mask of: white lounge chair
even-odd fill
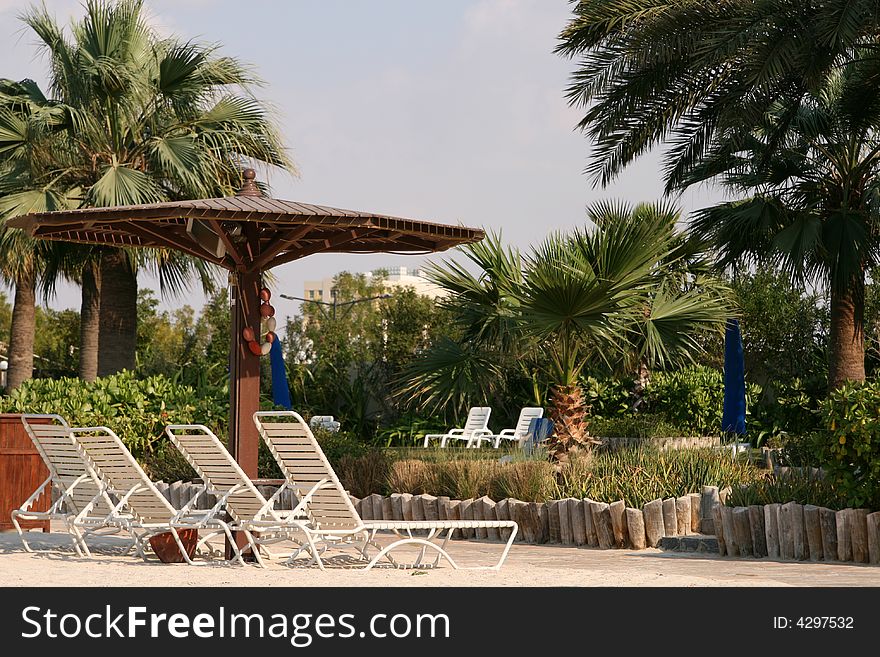
[[[480,437],[493,435],[488,426],[488,420],[491,413],[491,407],[471,407],[467,419],[463,428],[454,428],[445,433],[439,434],[429,434],[425,436],[423,446],[427,448],[431,440],[440,440],[440,447],[445,448],[449,440],[461,440],[466,442],[466,447],[478,446]]]
[[[12,511],[11,518],[27,552],[33,552],[18,521],[61,521],[71,536],[74,548],[79,556],[91,556],[85,536],[108,528],[118,531],[108,520],[115,505],[102,486],[100,478],[88,461],[82,457],[69,424],[59,415],[28,414],[21,417],[26,432],[41,456],[50,475],[19,508]],[[35,511],[30,508],[42,495],[52,495],[54,489],[57,497],[47,511]]]
[[[499,448],[502,439],[516,442],[518,446],[521,446],[527,438],[529,427],[532,419],[542,418],[544,409],[540,407],[522,407],[518,420],[514,429],[504,429],[498,434],[486,436],[481,436],[477,438],[477,447],[483,440],[494,441],[494,448]]]
[[[262,438],[269,448],[285,477],[285,483],[276,495],[285,489],[292,489],[299,500],[292,522],[298,524],[305,534],[306,542],[301,549],[310,552],[312,563],[324,569],[322,553],[330,547],[355,545],[367,571],[385,557],[396,567],[422,568],[435,567],[443,557],[455,568],[460,568],[446,550],[446,545],[455,529],[490,528],[510,529],[511,533],[496,564],[485,569],[498,570],[506,558],[516,536],[518,527],[516,522],[500,520],[444,520],[418,521],[364,520],[360,517],[309,427],[300,415],[292,411],[268,411],[254,413],[254,421]],[[413,562],[404,564],[394,560],[392,553],[403,546],[417,546],[420,552]],[[384,548],[374,541],[378,531],[392,531],[398,538]],[[438,553],[433,561],[424,561],[428,549]],[[370,559],[367,552],[371,546],[379,552]],[[294,553],[288,561],[292,561],[299,553]]]
[[[207,556],[216,556],[217,552],[209,544],[210,539],[223,534],[231,540],[232,536],[229,526],[222,518],[222,499],[210,510],[198,511],[192,508],[200,494],[206,489],[205,485],[178,511],[156,487],[115,432],[106,427],[83,427],[70,430],[109,493],[118,499],[107,522],[128,531],[134,540],[139,557],[147,559],[150,538],[167,532],[172,535],[182,557],[188,563],[194,563],[177,530],[208,530],[207,535],[198,537],[194,550],[200,551],[207,547]],[[232,558],[243,563],[239,550]]]
[[[280,487],[268,501],[260,492],[214,433],[203,425],[171,425],[166,427],[166,434],[205,483],[207,490],[218,497],[218,505],[223,503],[232,520],[229,525],[232,530],[242,532],[258,565],[264,567],[262,555],[272,556],[264,546],[286,540],[291,540],[300,545],[305,538],[298,524],[289,522],[296,513],[275,511],[274,505],[284,489]],[[237,558],[241,558],[243,548],[239,548]]]
[[[313,431],[319,427],[331,432],[338,432],[341,426],[340,422],[335,420],[334,416],[330,415],[315,415],[310,418],[310,427]]]

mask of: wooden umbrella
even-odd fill
[[[35,238],[116,247],[144,247],[176,249],[225,268],[230,271],[232,319],[230,361],[230,449],[248,476],[256,478],[259,438],[251,418],[259,408],[259,357],[250,352],[241,332],[249,326],[258,336],[261,318],[259,293],[263,272],[282,264],[321,252],[370,253],[382,252],[410,254],[436,252],[484,238],[482,230],[269,198],[259,190],[253,169],[244,169],[242,189],[232,197],[35,213],[8,220],[7,225],[23,229]]]

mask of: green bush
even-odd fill
[[[386,451],[382,467],[376,467],[374,454],[346,459],[345,471],[339,473],[343,484],[359,498],[372,493],[388,494],[395,492],[426,493],[458,499],[487,495],[496,500],[508,497],[537,502],[572,497],[610,502],[622,499],[630,506],[640,506],[648,501],[700,491],[703,485],[736,487],[756,481],[762,476],[761,471],[744,460],[732,460],[728,453],[714,450],[676,450],[660,451],[653,448],[622,448],[614,452],[598,452],[587,458],[575,460],[559,472],[546,460],[508,454],[500,460],[495,449],[489,457],[486,451],[470,450],[456,454],[446,450],[421,450],[421,457],[408,453]]]
[[[701,366],[671,372],[658,372],[653,375],[646,389],[646,395],[650,410],[665,417],[670,423],[701,435],[716,435],[720,432],[724,397],[723,375],[721,371]]]
[[[653,438],[664,438],[690,436],[694,432],[674,425],[669,422],[662,416],[650,412],[612,418],[600,418],[592,419],[589,426],[591,434],[598,437],[627,437],[648,439]]]
[[[777,455],[777,465],[791,467],[817,467],[821,465],[823,447],[822,443],[827,441],[827,435],[823,432],[814,432],[810,433],[789,435],[785,434],[774,437],[767,443],[770,448],[779,448]]]
[[[792,501],[802,504],[810,504],[836,509],[847,508],[847,502],[828,479],[814,475],[810,469],[802,472],[790,472],[782,476],[768,475],[749,484],[733,488],[726,501],[727,506],[738,506],[761,505],[776,503],[783,504]]]
[[[831,484],[836,488],[850,507],[861,507],[880,508],[880,381],[860,383],[849,383],[831,393],[820,407],[820,414],[825,430],[822,434],[825,439],[818,442],[824,469]]]
[[[631,413],[631,407],[632,403],[631,394],[633,382],[631,380],[606,378],[600,379],[589,376],[581,381],[585,400],[590,410],[590,417],[594,419],[603,418],[615,418]]]
[[[407,447],[422,446],[425,434],[442,432],[444,422],[438,418],[424,417],[411,415],[407,415],[398,419],[395,423],[379,428],[376,435],[376,442],[385,447],[399,446]]]
[[[142,460],[162,445],[165,425],[180,423],[197,423],[206,425],[220,435],[224,435],[228,412],[228,399],[218,399],[197,395],[192,387],[176,384],[162,375],[138,378],[131,372],[126,371],[86,383],[78,378],[34,379],[27,381],[8,395],[0,397],[0,412],[17,413],[49,413],[61,415],[73,426],[107,426],[117,433],[136,458]]]
[[[609,503],[621,499],[629,506],[639,508],[647,502],[697,492],[705,485],[737,487],[758,480],[762,472],[746,460],[730,458],[729,452],[707,449],[659,450],[648,445],[611,451],[597,452],[591,459],[575,460],[561,471],[557,495],[563,497],[588,498]]]

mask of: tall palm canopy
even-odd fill
[[[578,61],[568,92],[570,103],[586,108],[580,126],[596,143],[588,171],[595,183],[606,184],[638,157],[659,144],[665,145],[664,171],[668,193],[705,181],[718,181],[752,198],[742,203],[727,203],[698,215],[692,226],[699,234],[714,239],[729,263],[746,257],[776,260],[801,279],[822,285],[830,294],[832,325],[829,385],[832,389],[847,379],[864,380],[863,309],[864,271],[875,264],[878,249],[876,187],[880,118],[880,60],[880,13],[874,0],[731,0],[724,2],[581,0],[574,7],[574,17],[560,35],[559,52]]]
[[[0,81],[0,107],[25,107],[42,120],[51,136],[43,153],[47,164],[33,172],[15,167],[6,192],[20,195],[42,195],[46,200],[41,206],[30,202],[30,210],[51,210],[66,207],[105,207],[227,195],[239,186],[241,167],[249,162],[296,171],[285,151],[269,109],[252,95],[259,81],[248,68],[235,59],[220,54],[218,46],[161,37],[147,22],[142,0],[90,0],[84,4],[84,16],[63,29],[43,5],[32,7],[21,18],[35,35],[49,65],[49,85],[46,93],[30,81]],[[202,260],[187,259],[175,251],[162,250],[129,255],[106,249],[94,253],[99,260],[98,275],[76,277],[84,281],[103,282],[100,291],[100,374],[134,365],[137,270],[141,265],[156,269],[164,286],[179,289],[194,272],[207,276]],[[34,133],[12,113],[0,111],[0,155],[33,139]],[[7,216],[21,213],[9,210]]]

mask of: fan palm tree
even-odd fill
[[[65,121],[64,112],[45,103],[36,85],[28,81],[21,83],[0,82],[0,276],[15,288],[8,360],[7,388],[13,389],[32,376],[33,367],[36,293],[39,282],[47,294],[53,288],[63,257],[64,247],[31,239],[19,230],[5,227],[5,218],[29,212],[68,208],[76,204],[69,189],[58,183],[55,167],[61,163],[63,150],[53,150],[58,143],[57,136]]]
[[[449,341],[438,344],[408,371],[402,394],[423,404],[475,401],[469,392],[487,393],[503,379],[503,372],[513,361],[526,368],[541,368],[552,382],[549,404],[556,431],[549,453],[558,461],[591,445],[580,379],[587,362],[593,358],[613,367],[635,359],[651,367],[686,359],[699,350],[695,332],[721,328],[730,312],[716,285],[702,285],[691,275],[685,287],[672,281],[687,252],[672,220],[677,214],[664,207],[597,204],[587,210],[594,229],[552,235],[524,257],[502,246],[497,236],[462,249],[483,271],[474,275],[456,262],[435,266],[428,275],[447,292],[444,303],[456,318],[462,334],[455,349]]]
[[[732,188],[756,195],[749,202],[729,204],[700,216],[694,228],[715,238],[730,262],[744,255],[773,258],[804,279],[824,281],[830,294],[832,318],[829,385],[832,389],[847,379],[864,380],[861,302],[865,268],[873,261],[877,241],[870,176],[874,174],[879,72],[880,16],[873,1],[730,0],[718,3],[604,0],[582,0],[575,6],[575,16],[562,33],[558,52],[580,60],[568,91],[569,101],[587,108],[580,125],[597,144],[588,170],[596,183],[605,184],[636,158],[657,144],[666,143],[665,168],[667,191],[673,192],[717,177]]]
[[[79,202],[82,207],[99,207],[227,195],[240,185],[240,170],[246,161],[294,170],[267,109],[249,91],[260,82],[237,60],[219,55],[217,47],[160,38],[146,21],[142,0],[88,0],[83,19],[72,23],[69,36],[43,6],[30,8],[21,19],[38,36],[40,48],[50,64],[50,98],[44,102],[64,118],[65,165],[56,167],[60,184],[81,191]],[[179,284],[200,265],[180,255],[160,251],[136,257],[108,248],[101,252],[100,277],[86,275],[84,281],[100,281],[99,375],[134,366],[137,270],[147,264],[158,269],[165,283]]]

